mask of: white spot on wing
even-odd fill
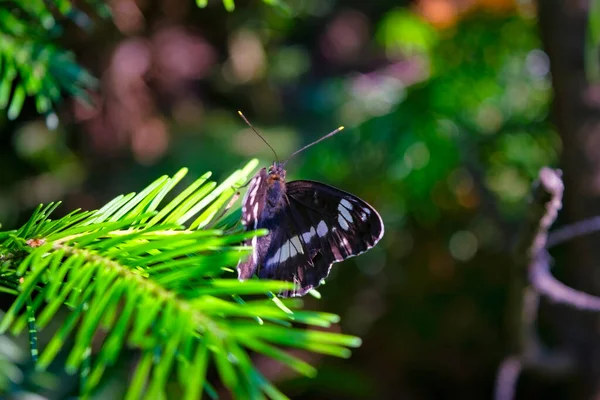
[[[340,202],[340,205],[344,207],[349,210],[352,210],[353,206],[352,205],[348,200],[344,199],[343,198]]]
[[[347,222],[351,223],[353,220],[351,215],[347,209],[340,205],[338,208],[338,210]]]
[[[260,186],[261,178],[262,177],[258,176],[255,178],[256,180],[253,184],[250,194],[250,201],[252,204],[255,200],[255,197],[257,193],[259,186]]]
[[[363,211],[368,215],[372,214],[371,213],[371,210],[370,209],[365,207],[364,209],[363,207]]]
[[[303,233],[302,236],[305,243],[309,243],[311,240],[316,234],[314,227],[311,227],[310,231],[308,232]]]
[[[283,244],[276,252],[273,256],[266,261],[266,266],[270,266],[275,264],[278,262],[282,262],[288,259],[288,258],[296,256],[298,254],[304,254],[301,242],[299,236],[296,236],[291,239],[283,243]]]
[[[290,257],[290,255],[289,242],[285,242],[287,243],[284,243],[280,250],[281,250],[281,254],[279,259],[280,261],[284,261]]]
[[[294,248],[295,252],[302,254],[303,254],[303,250],[302,245],[298,236],[295,236],[290,240],[292,248]]]
[[[366,221],[367,219],[367,215],[365,213],[361,213],[360,216],[362,221]]]
[[[252,238],[252,256],[253,262],[255,265],[255,267],[258,263],[258,257],[257,242],[257,238],[256,236]]]
[[[317,230],[316,230],[319,237],[323,237],[327,234],[328,230],[328,228],[325,222],[321,220],[317,226]]]
[[[257,229],[258,219],[258,208],[259,204],[257,203],[256,203],[253,209],[254,225],[254,229]]]
[[[351,246],[350,246],[348,241],[346,237],[345,236],[342,240],[342,242],[348,254],[351,254],[352,252]]]
[[[338,222],[341,227],[345,230],[348,230],[349,228],[349,226],[347,222],[342,216],[343,215],[339,215],[338,218]]]

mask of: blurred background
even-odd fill
[[[563,143],[550,107],[555,91],[550,77],[552,48],[561,59],[559,41],[568,41],[575,51],[584,48],[586,5],[548,1],[556,10],[544,15],[543,6],[529,0],[286,0],[284,5],[239,0],[231,13],[217,0],[201,10],[192,0],[110,0],[112,19],[90,15],[90,29],[66,22],[60,45],[74,51],[77,61],[98,78],[98,90],[88,92],[91,104],[70,96],[51,113],[40,116],[32,99],[26,99],[19,117],[12,120],[0,113],[0,220],[5,228],[18,227],[37,204],[63,199],[62,214],[76,208],[95,209],[119,194],[139,190],[161,174],[173,174],[182,166],[190,167],[189,181],[208,170],[223,178],[255,156],[266,166],[273,158],[269,149],[241,120],[236,111],[241,109],[282,157],[343,124],[346,131],[308,150],[288,164],[288,177],[323,181],[358,195],[379,209],[387,228],[381,243],[366,254],[335,266],[318,300],[308,297],[305,307],[337,313],[343,318],[337,330],[363,337],[363,344],[349,360],[303,355],[320,370],[316,379],[304,379],[259,356],[255,361],[288,396],[299,399],[393,399],[491,398],[498,365],[509,352],[514,333],[506,328],[512,245],[525,209],[532,182],[541,166],[559,166]],[[583,373],[558,378],[526,373],[518,383],[518,398],[582,398],[587,375]],[[541,313],[542,334],[551,343],[566,343],[558,327],[566,322]],[[589,108],[598,103],[598,90],[587,93]],[[576,175],[578,167],[564,167],[567,177]],[[574,34],[563,40],[560,36],[571,26]],[[582,62],[575,63],[579,76],[583,76]],[[562,265],[554,271],[567,278]]]

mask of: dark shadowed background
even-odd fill
[[[555,1],[501,0],[336,1],[332,0],[286,0],[287,8],[256,1],[238,1],[234,12],[227,12],[219,1],[202,10],[191,0],[111,0],[112,19],[97,18],[89,31],[67,22],[61,45],[74,50],[77,60],[99,79],[99,90],[90,94],[93,106],[68,96],[50,117],[38,116],[33,100],[27,99],[20,117],[12,121],[0,113],[0,220],[6,228],[20,226],[37,204],[63,199],[62,214],[76,208],[95,209],[118,194],[139,190],[159,176],[190,167],[189,182],[208,170],[222,178],[256,156],[264,166],[273,161],[272,153],[236,114],[241,109],[282,157],[343,124],[347,130],[300,155],[288,164],[288,179],[316,179],[359,195],[380,211],[387,229],[379,245],[364,255],[335,266],[318,300],[307,297],[306,307],[340,314],[342,321],[336,329],[362,337],[363,344],[348,361],[312,355],[304,356],[320,370],[316,379],[302,378],[267,358],[255,357],[256,363],[290,397],[300,399],[470,399],[491,398],[498,365],[509,352],[514,333],[506,325],[512,246],[525,210],[531,183],[543,165],[564,167],[570,210],[565,222],[597,213],[598,159],[598,90],[586,89],[582,57],[587,25],[585,5]],[[588,398],[584,387],[598,377],[584,367],[581,373],[556,377],[526,373],[519,382],[517,398]],[[580,353],[594,354],[597,327],[543,305],[541,317],[542,336],[552,345],[575,343]],[[593,253],[584,262],[576,257],[597,249],[592,245],[570,253],[557,249],[556,275],[593,292],[598,287]],[[587,190],[586,205],[578,203],[580,190]],[[568,267],[579,265],[576,274],[569,274]]]

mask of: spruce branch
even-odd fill
[[[74,340],[64,368],[70,373],[79,373],[82,379],[82,394],[90,394],[101,380],[106,368],[114,364],[126,347],[142,353],[126,398],[135,399],[142,395],[161,396],[173,371],[177,377],[187,399],[196,399],[203,389],[210,390],[205,375],[209,364],[214,362],[222,383],[238,398],[262,397],[285,398],[254,366],[248,354],[249,350],[264,354],[307,376],[314,376],[316,371],[312,366],[282,350],[280,346],[342,357],[350,356],[349,348],[360,346],[360,339],[352,336],[295,327],[297,323],[310,326],[328,327],[340,320],[335,314],[300,310],[302,303],[296,299],[282,300],[265,294],[292,289],[293,283],[254,279],[241,283],[231,271],[241,258],[248,256],[250,249],[239,244],[266,231],[245,232],[239,225],[220,229],[204,227],[223,225],[216,220],[257,165],[256,159],[218,185],[209,181],[210,174],[205,174],[164,205],[164,200],[187,173],[185,169],[170,177],[161,177],[139,193],[119,196],[97,211],[75,211],[54,221],[49,216],[59,204],[39,206],[26,224],[16,231],[0,232],[0,253],[4,259],[0,275],[0,286],[19,294],[0,322],[0,332],[21,333],[26,327],[32,332],[42,331],[55,317],[58,310],[67,306],[68,315],[47,345],[39,350],[38,369],[47,369],[70,338]],[[100,348],[91,355],[92,342],[100,331],[107,334]],[[239,219],[239,209],[221,219]],[[254,295],[244,300],[243,295]]]

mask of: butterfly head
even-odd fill
[[[271,185],[275,182],[282,182],[282,184],[285,180],[286,172],[284,168],[282,163],[276,162],[275,162],[269,167],[268,172],[269,176],[268,177],[268,181],[269,185]]]

